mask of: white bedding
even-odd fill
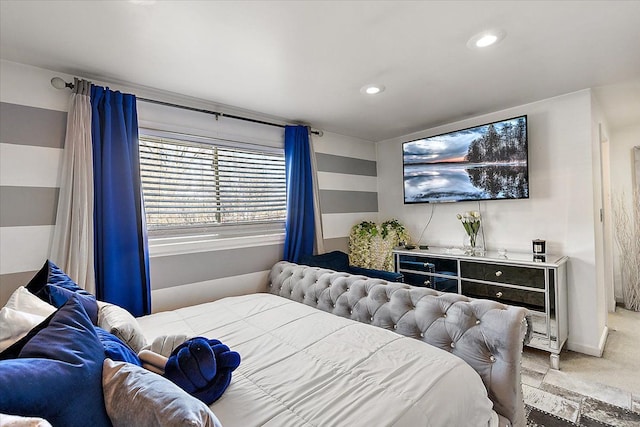
[[[414,339],[401,336],[390,331],[336,316],[281,297],[265,293],[227,298],[213,302],[143,317],[138,320],[149,342],[160,335],[181,334],[219,339],[241,355],[242,361],[226,393],[210,407],[225,427],[280,426],[408,426],[478,426],[497,425],[497,415],[478,374],[462,360],[444,351]]]

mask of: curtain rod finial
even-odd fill
[[[51,80],[51,84],[54,88],[59,89],[69,88],[72,89],[74,88],[74,84],[65,82],[62,78],[58,77],[53,77]]]

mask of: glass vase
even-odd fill
[[[475,235],[470,235],[465,232],[463,236],[463,250],[466,255],[475,256],[477,255],[480,256],[484,255],[484,243],[482,239],[482,234],[480,231]]]

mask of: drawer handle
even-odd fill
[[[499,277],[503,274],[502,271],[496,271],[495,275],[498,277]]]
[[[497,298],[501,298],[503,294],[502,292],[497,292],[496,295]]]
[[[431,283],[429,280],[426,280],[424,283],[425,286],[430,287]]]

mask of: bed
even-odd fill
[[[527,327],[526,310],[491,301],[471,300],[461,295],[440,293],[433,290],[283,262],[273,266],[266,292],[230,298],[142,317],[137,320],[148,342],[165,335],[203,336],[218,339],[242,355],[242,362],[235,372],[230,386],[211,408],[224,426],[470,426],[525,425],[520,376],[520,358]]]

